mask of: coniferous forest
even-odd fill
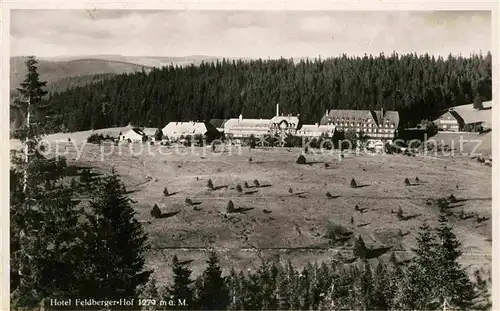
[[[104,176],[89,173],[88,169],[68,165],[64,157],[47,158],[36,149],[41,137],[46,134],[47,114],[39,112],[47,109],[43,100],[45,83],[39,80],[36,60],[30,57],[27,62],[28,73],[19,90],[22,95],[31,99],[29,105],[21,101],[17,102],[18,107],[31,116],[31,121],[20,130],[20,139],[28,147],[23,155],[13,150],[11,154],[10,185],[10,287],[11,310],[58,309],[50,305],[51,298],[61,300],[78,297],[100,301],[127,299],[136,301],[131,305],[110,308],[114,310],[157,310],[162,309],[233,310],[377,310],[475,308],[489,308],[489,302],[478,303],[478,298],[487,294],[488,280],[481,279],[480,275],[470,278],[459,262],[461,243],[457,238],[443,208],[437,227],[432,228],[422,223],[412,259],[403,261],[394,253],[389,259],[373,259],[361,236],[356,237],[353,248],[353,257],[340,260],[333,258],[330,262],[307,263],[301,268],[280,260],[264,262],[252,271],[222,270],[216,252],[209,253],[203,274],[194,278],[189,267],[189,258],[177,258],[174,249],[169,254],[173,278],[166,286],[157,286],[151,270],[146,265],[145,255],[149,248],[147,235],[141,223],[135,218],[134,202],[116,172]],[[183,69],[166,68],[149,75],[142,74],[118,77],[96,85],[79,88],[55,96],[81,94],[102,88],[108,83],[131,83],[116,94],[115,100],[126,98],[124,94],[133,94],[133,81],[148,81],[161,73],[176,80],[178,75],[190,76],[190,71],[203,70],[192,67]],[[229,64],[200,67],[212,74],[233,67]],[[103,310],[102,306],[95,305],[80,308],[72,304],[65,310]],[[278,69],[279,62],[255,67],[255,72],[264,72],[262,67]],[[294,66],[282,61],[283,71]],[[478,57],[472,63],[480,67],[483,61]],[[259,63],[241,64],[241,66],[254,66]],[[161,300],[173,303],[161,306]],[[124,115],[133,111],[118,110]],[[177,93],[166,85],[166,89]],[[253,77],[249,74],[243,80]]]
[[[490,101],[492,94],[491,54],[466,57],[450,55],[446,58],[415,54],[401,55],[394,53],[389,56],[382,55],[377,56],[351,57],[346,55],[334,58],[295,61],[291,59],[261,60],[244,61],[225,60],[188,67],[171,66],[153,70],[149,73],[143,72],[106,77],[102,81],[51,94],[47,98],[58,117],[56,129],[74,131],[126,125],[130,122],[139,126],[162,127],[171,121],[203,120],[233,118],[242,113],[245,118],[268,118],[274,115],[276,103],[280,103],[280,110],[286,114],[300,114],[301,122],[311,124],[318,122],[327,109],[380,109],[400,111],[401,126],[414,125],[424,119],[431,119],[443,109],[458,105],[473,103],[477,99]]]

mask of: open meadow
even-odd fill
[[[463,243],[461,261],[472,271],[479,269],[489,278],[491,261],[491,168],[467,156],[411,157],[402,155],[346,154],[342,159],[336,151],[327,151],[323,154],[311,149],[306,156],[307,164],[302,165],[295,163],[302,150],[297,148],[252,148],[244,147],[218,148],[214,154],[210,148],[153,146],[139,143],[114,145],[106,143],[98,145],[73,141],[57,145],[71,164],[93,168],[98,173],[108,173],[113,166],[125,183],[135,203],[138,219],[145,224],[151,247],[146,264],[154,269],[160,283],[169,282],[171,257],[176,254],[183,260],[193,260],[190,265],[196,275],[205,268],[206,250],[212,248],[219,250],[222,268],[252,269],[264,259],[276,258],[289,259],[299,266],[307,261],[348,261],[352,256],[352,238],[342,244],[331,245],[326,235],[329,224],[339,225],[353,233],[352,237],[361,235],[369,248],[379,250],[375,257],[387,258],[393,251],[401,262],[409,258],[420,225],[425,221],[432,226],[438,224],[439,209],[434,200],[454,196],[457,200],[448,210],[456,233]],[[149,214],[156,203],[164,216],[156,219]],[[238,211],[228,214],[226,210],[229,199]],[[399,219],[396,214],[401,207],[405,219]],[[207,188],[208,179],[213,180],[214,190]],[[479,224],[473,215],[487,218]],[[352,178],[357,182],[356,189],[349,186]],[[469,218],[459,219],[462,209]],[[166,186],[169,192],[168,197],[162,192]],[[411,185],[404,185],[405,178],[409,179]],[[237,191],[236,185],[241,185],[242,192]],[[186,198],[192,200],[191,204],[186,203]]]

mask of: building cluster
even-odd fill
[[[276,105],[276,115],[269,119],[247,119],[240,114],[239,118],[223,119],[213,119],[208,122],[170,122],[161,130],[163,135],[171,141],[175,141],[187,136],[202,135],[216,137],[223,135],[226,139],[236,142],[240,141],[251,136],[262,137],[267,135],[285,137],[289,135],[313,138],[323,136],[333,137],[336,131],[344,132],[352,131],[359,136],[374,140],[392,140],[399,125],[399,115],[397,111],[349,110],[328,110],[317,124],[301,124],[298,116],[279,114],[279,105]],[[129,126],[128,130],[120,136],[120,140],[141,141],[146,134],[149,140],[154,140],[155,133],[159,129],[153,128],[136,128]]]

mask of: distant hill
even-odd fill
[[[64,84],[68,85],[68,78],[92,76],[102,74],[117,74],[137,72],[143,69],[148,70],[150,66],[141,65],[120,61],[100,59],[81,59],[61,61],[39,59],[38,64],[41,80],[47,81],[49,87],[59,81],[67,80]],[[10,61],[10,88],[13,90],[18,87],[23,80],[26,74],[26,70],[25,63],[26,57],[13,57]],[[78,79],[74,81],[86,82],[86,79]]]
[[[149,71],[151,67],[122,61],[99,59],[88,59],[49,60],[45,59],[38,59],[38,71],[42,81],[47,81],[47,85],[46,89],[48,92],[63,91],[71,87],[85,85],[90,83],[97,82],[107,77],[118,74],[138,72],[142,70]],[[26,69],[25,65],[26,57],[12,57],[10,60],[10,78],[11,100],[14,100],[18,95],[17,89],[26,76]],[[10,115],[11,127],[16,127],[23,122],[23,117],[15,110],[11,108]]]
[[[71,61],[81,59],[96,59],[117,62],[131,63],[142,66],[153,67],[161,67],[171,65],[177,65],[181,66],[188,65],[198,65],[204,62],[211,62],[223,58],[219,57],[202,55],[192,55],[179,57],[157,56],[134,56],[112,55],[93,55],[91,56],[72,56],[64,57],[44,58],[44,60],[55,61]]]

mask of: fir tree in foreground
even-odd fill
[[[131,204],[131,200],[127,197],[124,185],[113,171],[112,175],[104,177],[99,183],[99,190],[95,197],[89,204],[93,214],[87,216],[89,224],[89,238],[91,247],[85,250],[87,255],[83,264],[92,277],[82,280],[86,285],[87,290],[85,297],[93,297],[97,299],[109,299],[132,298],[137,297],[139,287],[147,283],[151,271],[145,271],[145,265],[144,254],[147,249],[146,243],[147,237],[141,225],[135,217],[135,212]]]
[[[225,310],[229,303],[229,294],[225,280],[222,276],[222,271],[219,265],[219,261],[216,252],[211,252],[207,261],[207,267],[202,276],[202,282],[197,303],[201,310]]]
[[[179,262],[178,258],[174,255],[171,266],[173,274],[173,283],[171,287],[169,287],[167,291],[169,296],[164,298],[165,300],[172,299],[177,303],[179,299],[181,300],[185,300],[185,306],[179,306],[175,308],[180,309],[193,309],[193,291],[190,285],[194,282],[190,278],[191,270],[184,265]]]
[[[83,230],[78,221],[83,211],[78,205],[78,201],[73,198],[74,189],[61,183],[63,176],[54,169],[52,161],[37,156],[31,158],[29,165],[24,171],[13,167],[10,172],[10,271],[11,309],[18,309],[26,308],[31,309],[36,308],[51,298],[65,298],[81,295],[81,289],[78,278],[80,274]],[[24,172],[28,172],[26,182],[27,186],[24,191]]]
[[[406,308],[419,309],[429,309],[440,308],[446,301],[449,306],[464,308],[469,306],[473,296],[472,286],[464,268],[457,262],[461,254],[460,249],[460,244],[448,223],[445,217],[441,214],[440,221],[440,227],[435,230],[424,224],[417,238],[418,246],[415,251],[416,255],[415,259],[408,269],[408,283],[404,285],[405,302]]]

